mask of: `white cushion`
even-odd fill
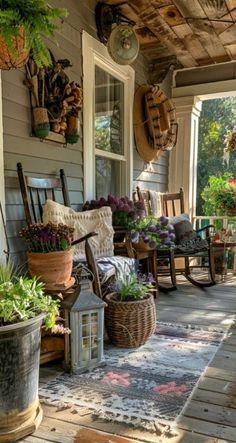
[[[43,215],[43,223],[46,224],[49,222],[56,224],[62,223],[74,228],[74,240],[78,239],[87,234],[94,231],[99,234],[96,236],[89,239],[95,258],[101,257],[114,256],[113,236],[114,232],[112,225],[112,212],[110,207],[104,207],[97,209],[87,211],[77,212],[70,208],[55,202],[51,200],[47,200],[44,206]],[[85,259],[84,241],[75,246],[74,247],[74,260],[77,261]]]

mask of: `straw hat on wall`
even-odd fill
[[[177,127],[175,109],[173,103],[169,100],[161,89],[157,86],[143,84],[136,90],[134,98],[133,121],[134,119],[134,131],[137,150],[142,159],[147,162],[158,159],[163,151],[172,149],[175,146],[177,138]]]

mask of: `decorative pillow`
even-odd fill
[[[83,236],[93,231],[99,234],[89,240],[91,244],[95,258],[101,257],[114,256],[113,236],[114,232],[112,225],[112,212],[110,207],[104,207],[97,209],[81,212],[77,212],[70,208],[55,202],[51,200],[47,200],[44,206],[43,215],[43,224],[50,222],[57,224],[62,223],[75,228],[74,239],[78,239]],[[85,246],[83,241],[74,247],[74,261],[85,260]]]
[[[181,214],[180,214],[176,216],[169,217],[169,222],[174,225],[175,224],[182,221],[190,221],[189,215],[187,213],[183,213]]]
[[[197,234],[189,220],[189,215],[187,214],[181,214],[178,216],[172,217],[170,220],[171,222],[174,226],[176,239],[175,241],[176,245],[180,245],[184,243],[192,241],[198,239]]]

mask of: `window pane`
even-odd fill
[[[96,198],[105,197],[109,194],[116,195],[120,195],[120,185],[121,175],[120,171],[121,169],[121,165],[119,161],[108,159],[102,157],[96,156]]]
[[[95,65],[95,148],[118,154],[124,154],[123,137],[123,117],[124,95],[124,84],[120,81],[99,67]]]

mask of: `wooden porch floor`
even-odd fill
[[[226,330],[231,326],[228,335],[218,350],[211,364],[200,381],[180,418],[178,426],[178,436],[169,439],[168,435],[159,437],[152,433],[134,430],[126,425],[110,423],[106,424],[98,420],[96,422],[86,410],[84,415],[73,414],[73,410],[68,409],[57,411],[54,407],[43,405],[44,419],[38,430],[32,435],[20,441],[26,443],[116,443],[147,443],[217,443],[236,442],[236,327],[233,322],[236,315],[236,276],[228,276],[227,281],[210,288],[203,290],[195,287],[183,280],[178,279],[178,290],[168,293],[161,293],[156,302],[159,321],[191,324],[210,328],[219,327]],[[42,376],[48,378],[53,375],[53,369],[41,368]],[[80,435],[76,441],[75,436],[80,430]]]

